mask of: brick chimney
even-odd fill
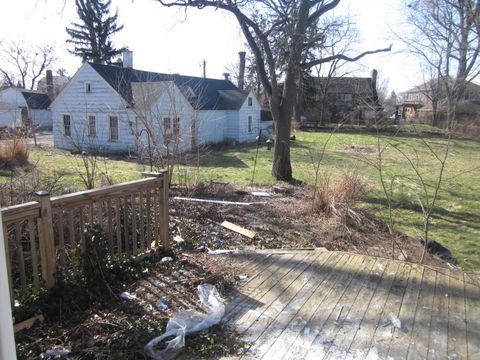
[[[230,81],[230,74],[226,72],[224,73],[223,73],[225,81]]]
[[[47,94],[50,100],[53,101],[55,97],[55,92],[53,82],[53,77],[52,70],[47,70],[46,73],[46,88]]]
[[[376,104],[378,104],[378,100],[377,85],[377,81],[378,73],[376,69],[374,69],[372,70],[371,79],[371,84],[373,95],[373,99]]]
[[[239,55],[239,69],[238,84],[238,88],[243,91],[244,87],[245,65],[246,59],[245,61],[246,53],[245,51],[242,51],[238,53]]]
[[[127,49],[128,50],[124,50],[122,54],[123,66],[125,68],[133,68],[133,52]]]

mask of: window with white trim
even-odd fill
[[[71,137],[71,116],[68,114],[63,114],[62,116],[63,132],[65,137]]]
[[[253,120],[251,115],[249,115],[248,118],[248,132],[251,133],[253,129],[252,127],[253,123]]]
[[[91,137],[96,137],[96,116],[94,115],[88,115],[87,120],[88,118],[88,136]]]
[[[253,105],[253,101],[252,97],[248,97],[248,106],[252,106]]]
[[[110,115],[109,118],[109,125],[110,141],[115,141],[119,139],[118,121],[118,117],[113,115]]]

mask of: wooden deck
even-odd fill
[[[463,359],[480,359],[480,288],[477,281],[459,270],[442,269],[354,254],[321,250],[309,251],[289,251],[234,253],[225,256],[239,264],[242,273],[249,276],[229,301],[224,320],[237,328],[247,343],[244,354],[234,358],[243,359]],[[401,329],[394,328],[389,321],[390,313],[401,319]]]

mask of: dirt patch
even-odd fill
[[[345,148],[345,150],[349,152],[352,152],[360,154],[376,154],[378,153],[378,149],[376,147],[372,146],[359,146],[351,145]]]
[[[302,188],[291,187],[280,193],[267,189],[271,193],[271,197],[256,197],[245,191],[237,190],[225,184],[210,184],[208,189],[173,189],[170,206],[171,234],[180,236],[184,242],[174,244],[179,250],[234,249],[299,248],[324,247],[329,250],[348,251],[368,255],[397,259],[406,256],[407,261],[418,262],[422,249],[422,243],[418,240],[399,233],[395,235],[402,250],[402,255],[397,245],[393,251],[391,238],[386,224],[362,210],[354,209],[342,210],[334,216],[311,212],[310,192]],[[187,196],[250,203],[253,205],[215,204],[175,200],[175,196],[183,197]],[[255,238],[251,239],[219,226],[225,220],[257,232]],[[446,267],[446,262],[428,253],[426,263],[432,265]]]

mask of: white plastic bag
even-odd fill
[[[197,287],[197,291],[202,306],[207,312],[206,314],[191,310],[182,311],[169,320],[167,324],[165,333],[158,337],[151,340],[144,348],[146,354],[151,358],[157,360],[166,360],[173,359],[181,350],[185,344],[185,335],[206,329],[220,322],[225,312],[225,305],[216,288],[210,284],[202,284]],[[173,337],[173,339],[165,342],[167,345],[164,350],[158,351],[153,348],[164,340]]]

